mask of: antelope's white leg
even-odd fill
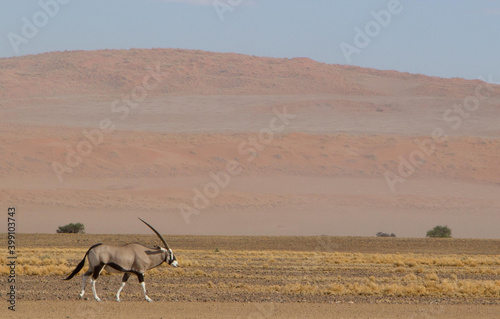
[[[99,303],[101,300],[97,295],[95,286],[96,280],[91,279],[92,289],[93,294],[96,301],[97,300]]]
[[[84,276],[82,276],[81,293],[79,295],[80,298],[83,298],[85,292],[86,282],[86,281],[89,276],[82,275]]]
[[[126,283],[127,282],[122,282],[122,283],[116,295],[116,299],[119,303],[121,301],[120,298],[120,294]]]
[[[147,296],[146,292],[145,283],[146,282],[141,282],[141,286],[142,286],[145,298],[148,302],[153,302],[153,300]]]

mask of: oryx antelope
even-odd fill
[[[149,248],[139,244],[128,244],[121,246],[106,245],[99,243],[89,248],[84,257],[74,270],[65,280],[69,280],[75,276],[83,267],[88,256],[89,269],[83,274],[80,297],[81,299],[85,292],[87,278],[92,275],[90,279],[92,286],[92,290],[94,297],[97,301],[101,301],[96,292],[95,285],[97,279],[103,269],[112,272],[123,272],[122,283],[116,295],[116,300],[120,302],[120,294],[131,274],[135,274],[138,278],[143,290],[145,299],[150,302],[154,301],[147,296],[144,279],[144,275],[145,271],[156,267],[165,262],[177,268],[177,261],[173,253],[161,235],[153,227],[143,220],[138,218],[144,223],[153,230],[156,235],[160,238],[165,248],[157,246],[154,248]]]

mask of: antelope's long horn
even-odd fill
[[[170,249],[169,248],[166,242],[158,231],[157,231],[149,224],[140,218],[139,218],[140,220],[153,230],[153,231],[160,239],[163,243],[166,249]]]

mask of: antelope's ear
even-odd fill
[[[161,249],[161,247],[157,245],[152,246],[157,249]]]

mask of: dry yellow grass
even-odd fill
[[[148,276],[187,279],[184,287],[220,291],[272,294],[323,295],[405,296],[443,296],[500,298],[500,256],[472,255],[392,254],[345,253],[335,252],[248,251],[176,250],[180,268],[162,267],[156,268],[148,272]],[[64,276],[70,273],[85,254],[86,249],[69,249],[19,248],[16,271],[19,276]],[[10,271],[7,266],[0,266],[0,274],[6,274]],[[5,252],[0,258],[0,263],[6,265],[6,257]]]

